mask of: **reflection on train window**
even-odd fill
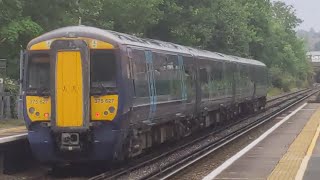
[[[221,96],[224,95],[225,86],[225,82],[223,78],[223,64],[220,62],[211,62],[210,68],[211,70],[210,76],[209,89],[210,99],[213,99],[217,97],[217,96]]]
[[[136,100],[135,98],[134,104],[137,105],[150,103],[149,90],[149,86],[147,76],[147,68],[146,64],[145,55],[144,51],[138,50],[134,50],[133,48],[132,54],[133,58],[132,63],[133,73],[133,77],[135,92]]]
[[[231,96],[232,96],[232,92],[234,77],[234,73],[235,65],[231,63],[226,63],[225,66],[225,72],[226,88],[226,95]]]
[[[95,88],[101,88],[116,87],[116,59],[114,54],[113,51],[109,50],[96,50],[91,52],[91,86]]]
[[[29,89],[38,89],[49,90],[50,86],[50,59],[48,54],[34,54],[29,57],[28,71],[28,75],[27,86]]]
[[[200,81],[203,85],[204,84],[208,83],[208,78],[207,69],[205,67],[201,67],[200,70]]]
[[[183,59],[184,73],[183,73],[185,77],[185,82],[187,97],[187,101],[190,102],[195,100],[195,96],[196,88],[194,83],[196,75],[196,68],[193,63],[193,58],[191,57],[184,56]]]
[[[180,68],[178,62],[178,57],[174,55],[166,55],[155,53],[154,52],[155,61],[154,59],[155,83],[156,87],[157,99],[158,102],[162,102],[174,100],[178,100],[182,98],[182,91],[181,87],[182,83]]]
[[[240,86],[243,90],[244,89],[248,88],[249,82],[249,73],[248,66],[242,65],[238,66],[240,67]]]
[[[200,73],[199,71],[200,77],[201,93],[201,98],[204,99],[208,99],[209,97],[209,74],[210,70],[209,61],[202,60],[203,63],[200,64]]]

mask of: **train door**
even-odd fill
[[[135,123],[141,121],[151,122],[152,118],[152,114],[154,98],[153,91],[151,91],[150,82],[150,72],[151,64],[147,65],[146,54],[144,50],[138,49],[128,48],[127,50],[130,63],[130,68],[132,83],[133,90],[132,99],[132,113],[131,122]]]
[[[52,118],[54,129],[75,128],[88,128],[89,122],[89,74],[90,70],[89,52],[88,48],[85,42],[80,40],[57,40],[52,43],[52,51],[53,55],[51,61],[51,78],[53,78],[52,85],[52,92],[53,96],[52,107]]]
[[[185,93],[184,98],[186,102],[186,111],[190,114],[194,114],[197,112],[196,105],[199,100],[197,96],[197,64],[193,57],[191,56],[183,56],[183,69],[182,74],[184,77],[184,83]]]

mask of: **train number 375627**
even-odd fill
[[[114,103],[114,99],[102,99],[96,98],[95,100],[94,98],[94,103],[98,103],[102,104],[106,103],[104,104]]]
[[[48,100],[32,100],[31,99],[30,104],[47,104],[48,102]]]

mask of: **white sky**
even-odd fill
[[[299,29],[310,30],[308,29],[313,28],[317,31],[320,31],[320,0],[279,0],[285,2],[287,2],[286,3],[294,6],[297,11],[297,16],[304,21],[299,28]]]

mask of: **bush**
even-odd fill
[[[295,79],[294,76],[293,76],[287,72],[284,71],[279,68],[275,67],[272,67],[269,71],[270,76],[271,80],[271,86],[283,90],[284,92],[288,92],[292,89],[297,87],[300,88],[304,86],[308,83],[307,82],[299,79]]]

